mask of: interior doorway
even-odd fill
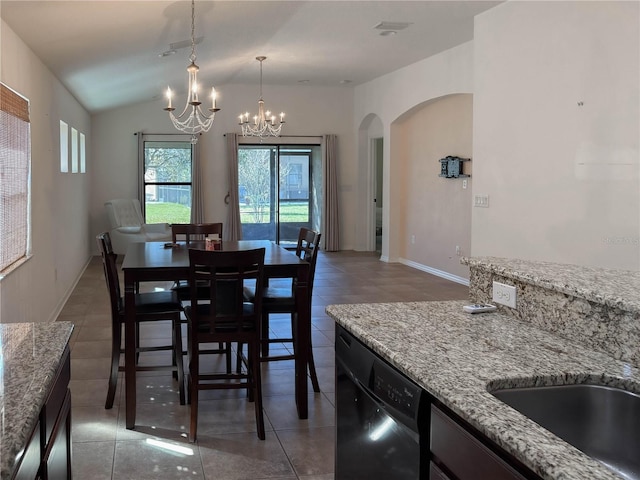
[[[372,140],[373,182],[373,187],[374,197],[373,199],[375,210],[374,232],[375,238],[375,249],[378,254],[382,254],[382,237],[383,223],[382,218],[383,196],[383,138],[375,138]]]

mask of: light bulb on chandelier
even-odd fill
[[[268,57],[262,56],[255,57],[260,63],[260,97],[258,103],[258,114],[251,117],[254,122],[250,122],[250,116],[247,111],[239,116],[239,124],[241,127],[243,136],[256,136],[258,137],[279,136],[283,125],[285,123],[284,118],[285,115],[282,111],[279,115],[279,121],[277,121],[277,117],[268,110],[265,112],[264,102],[262,92],[262,62]]]
[[[209,114],[205,113],[201,107],[201,103],[199,99],[199,88],[197,76],[199,69],[195,62],[196,58],[195,47],[195,0],[191,1],[191,54],[189,58],[190,63],[187,69],[188,75],[188,91],[186,104],[182,112],[178,115],[174,115],[175,109],[172,104],[172,92],[170,87],[167,88],[166,95],[168,103],[164,110],[168,112],[171,120],[175,128],[183,132],[191,135],[193,144],[197,143],[197,134],[208,132],[213,124],[215,113],[220,110],[216,105],[216,100],[217,94],[214,87],[211,88],[211,108],[207,108]]]

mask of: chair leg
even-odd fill
[[[261,317],[261,332],[260,330],[261,347],[262,357],[268,357],[269,353],[269,313],[263,313]]]
[[[226,360],[226,368],[227,374],[231,374],[232,370],[232,348],[231,343],[222,344],[222,343],[220,344],[221,348],[225,350]]]
[[[263,409],[262,396],[261,374],[260,357],[260,349],[259,345],[248,344],[250,369],[250,378],[252,394],[249,396],[254,398],[257,432],[258,438],[265,441],[265,430]]]
[[[138,363],[140,354],[140,324],[137,322],[135,326],[136,330],[136,356],[135,360],[137,366]]]
[[[192,443],[196,441],[197,437],[198,405],[198,394],[199,372],[199,355],[198,348],[193,348],[191,354],[189,361],[189,384],[190,414],[190,424],[189,439]]]
[[[242,365],[243,359],[242,359],[244,344],[240,342],[238,342],[236,356],[236,374],[240,374],[242,370]]]
[[[113,406],[117,384],[119,369],[119,363],[121,352],[122,325],[118,322],[113,321],[112,336],[111,359],[110,377],[109,375],[108,390],[105,405],[105,409],[111,409]]]
[[[178,314],[173,320],[172,330],[173,342],[173,355],[175,359],[177,378],[179,390],[179,397],[180,405],[185,405],[184,369],[183,365],[182,348],[182,337],[180,315]]]
[[[308,367],[313,389],[315,393],[320,393],[320,388],[317,376],[313,354],[311,335],[308,340]],[[293,334],[294,355],[295,353],[295,347],[297,334],[296,321],[296,314],[292,314],[291,318],[292,322],[291,330]]]
[[[309,343],[308,364],[309,368],[309,372],[311,379],[314,392],[318,393],[321,391],[320,388],[316,372],[314,359],[313,356],[313,352],[312,345],[310,339]]]

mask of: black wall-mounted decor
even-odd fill
[[[462,158],[455,156],[448,156],[439,160],[441,164],[440,177],[450,178],[469,177],[471,175],[464,174],[462,166],[464,161],[470,161],[470,158]]]

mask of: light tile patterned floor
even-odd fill
[[[73,461],[74,479],[99,480],[216,479],[328,480],[334,478],[335,419],[334,398],[334,323],[324,312],[325,305],[342,303],[468,299],[468,288],[403,265],[380,262],[375,254],[358,252],[321,253],[318,260],[312,311],[314,354],[322,393],[314,393],[309,385],[309,419],[299,421],[294,407],[293,361],[273,362],[263,365],[264,412],[267,429],[266,441],[260,441],[255,432],[254,410],[241,391],[203,391],[200,402],[198,442],[192,445],[185,437],[188,430],[189,406],[179,406],[176,383],[168,372],[141,372],[138,377],[138,406],[135,431],[124,429],[124,389],[121,375],[114,407],[108,411],[104,409],[108,375],[111,331],[108,297],[100,257],[93,258],[58,319],[75,323],[71,346],[72,363],[71,368]],[[142,341],[151,342],[167,339],[169,334],[168,321],[141,329]],[[289,323],[288,316],[273,316],[271,322],[272,336],[286,336]],[[164,353],[141,355],[141,362],[165,362]]]

